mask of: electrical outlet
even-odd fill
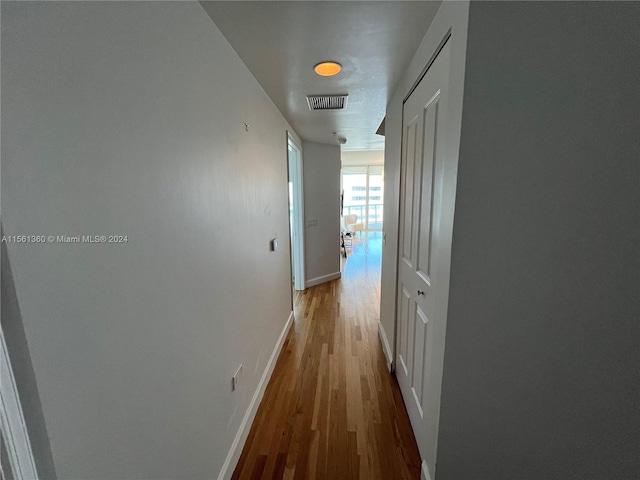
[[[242,372],[242,364],[241,364],[235,373],[232,378],[232,382],[231,387],[232,385],[232,391],[235,391],[238,385],[239,377],[241,376]]]

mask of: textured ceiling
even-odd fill
[[[348,139],[342,150],[378,150],[384,148],[384,138],[375,134],[384,117],[386,104],[408,65],[440,5],[439,1],[229,1],[199,2],[295,130],[304,140],[337,144],[333,131]],[[347,110],[310,112],[305,97],[312,94],[345,94],[349,94]],[[318,77],[313,70],[314,65],[326,59],[341,63],[344,69],[337,77]]]

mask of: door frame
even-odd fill
[[[393,368],[415,437],[421,459],[421,478],[431,480],[435,472],[439,430],[440,396],[441,384],[434,389],[433,373],[437,370],[435,363],[440,363],[436,357],[437,345],[434,349],[435,340],[444,351],[444,339],[438,333],[446,330],[446,309],[442,318],[437,305],[441,293],[440,279],[435,284],[425,278],[426,286],[421,293],[430,297],[431,311],[418,301],[414,288],[406,305],[409,310],[405,313],[408,317],[405,327],[406,331],[413,331],[413,338],[401,330],[404,283],[403,271],[404,233],[406,218],[406,187],[412,182],[412,197],[410,241],[414,265],[410,269],[419,268],[419,255],[413,252],[415,238],[417,252],[422,222],[420,215],[424,187],[423,182],[424,138],[421,138],[420,163],[420,173],[414,170],[411,178],[407,178],[407,165],[413,161],[416,170],[415,158],[409,161],[405,121],[407,103],[422,83],[451,37],[449,32],[436,49],[402,102],[400,147],[399,189],[398,238],[396,257],[395,310],[393,357]],[[421,357],[423,362],[418,363],[419,381],[419,396],[414,387],[416,367],[417,332],[420,321],[424,325]],[[407,336],[405,367],[399,366],[402,339],[399,333]],[[430,205],[431,214],[429,230],[440,228],[433,216],[433,205]],[[424,108],[440,95],[440,88],[423,108],[418,116],[424,115]],[[447,102],[449,93],[450,56],[447,65]],[[415,276],[411,275],[411,287],[417,287]],[[435,176],[436,159],[434,151],[432,171]],[[447,142],[438,140],[441,149],[446,147]],[[446,136],[447,119],[441,134]],[[442,170],[441,182],[447,183]],[[415,190],[417,177],[420,190]],[[443,372],[439,371],[439,383]],[[439,255],[436,251],[436,263]],[[421,121],[426,122],[426,115]],[[444,115],[448,113],[445,106]],[[432,203],[437,201],[431,197]],[[434,247],[433,242],[429,249]]]
[[[448,240],[441,239],[435,267],[438,272],[440,288],[437,305],[438,313],[433,317],[441,320],[434,321],[432,335],[437,346],[443,350],[432,358],[430,378],[430,407],[424,413],[431,423],[425,433],[428,445],[420,451],[422,459],[422,478],[429,480],[435,475],[439,434],[440,408],[444,367],[444,350],[448,312],[449,284],[451,273],[451,258],[457,184],[457,175],[460,152],[462,124],[462,111],[465,77],[465,66],[467,51],[468,2],[452,2],[442,6],[428,30],[424,40],[407,72],[407,77],[401,91],[395,92],[398,96],[403,95],[401,109],[398,97],[393,122],[396,126],[396,111],[400,112],[398,127],[400,151],[405,141],[404,123],[405,104],[447,43],[451,44],[446,113],[443,138],[441,144],[445,151],[446,160],[443,165],[443,183],[454,179],[451,186],[443,189],[441,193],[441,214],[438,220],[439,236],[446,235]],[[398,241],[395,253],[394,311],[392,356],[393,362],[392,368],[397,372],[396,358],[399,350],[400,303],[398,295],[400,281],[400,264],[398,259],[402,246],[399,241],[402,224],[398,222],[397,237]],[[398,194],[403,191],[401,171],[403,162],[401,158],[398,171]],[[398,219],[400,216],[401,202],[397,202]]]
[[[0,324],[0,375],[3,380],[0,384],[0,428],[8,457],[9,467],[13,476],[17,480],[37,480],[38,478],[35,462],[19,396],[5,340],[4,333]]]
[[[295,290],[305,290],[305,261],[304,248],[305,244],[304,239],[304,198],[302,150],[297,144],[289,132],[287,132],[287,167],[288,181],[293,182],[293,223],[290,227],[290,232],[294,231],[294,236],[291,240],[291,257],[293,277],[293,282]],[[296,151],[297,155],[293,159],[289,154],[289,147]],[[290,172],[292,172],[294,178],[289,178]]]

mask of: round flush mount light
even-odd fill
[[[320,76],[334,76],[338,74],[342,70],[342,66],[338,63],[329,61],[325,62],[322,62],[314,66],[314,72]]]

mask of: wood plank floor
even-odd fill
[[[375,237],[367,242],[365,238],[354,242],[341,279],[310,288],[295,295],[295,322],[288,335],[232,478],[237,479],[374,479],[387,480],[420,478],[420,458],[404,405],[395,378],[389,374],[378,335],[380,277],[379,254],[379,238]]]

